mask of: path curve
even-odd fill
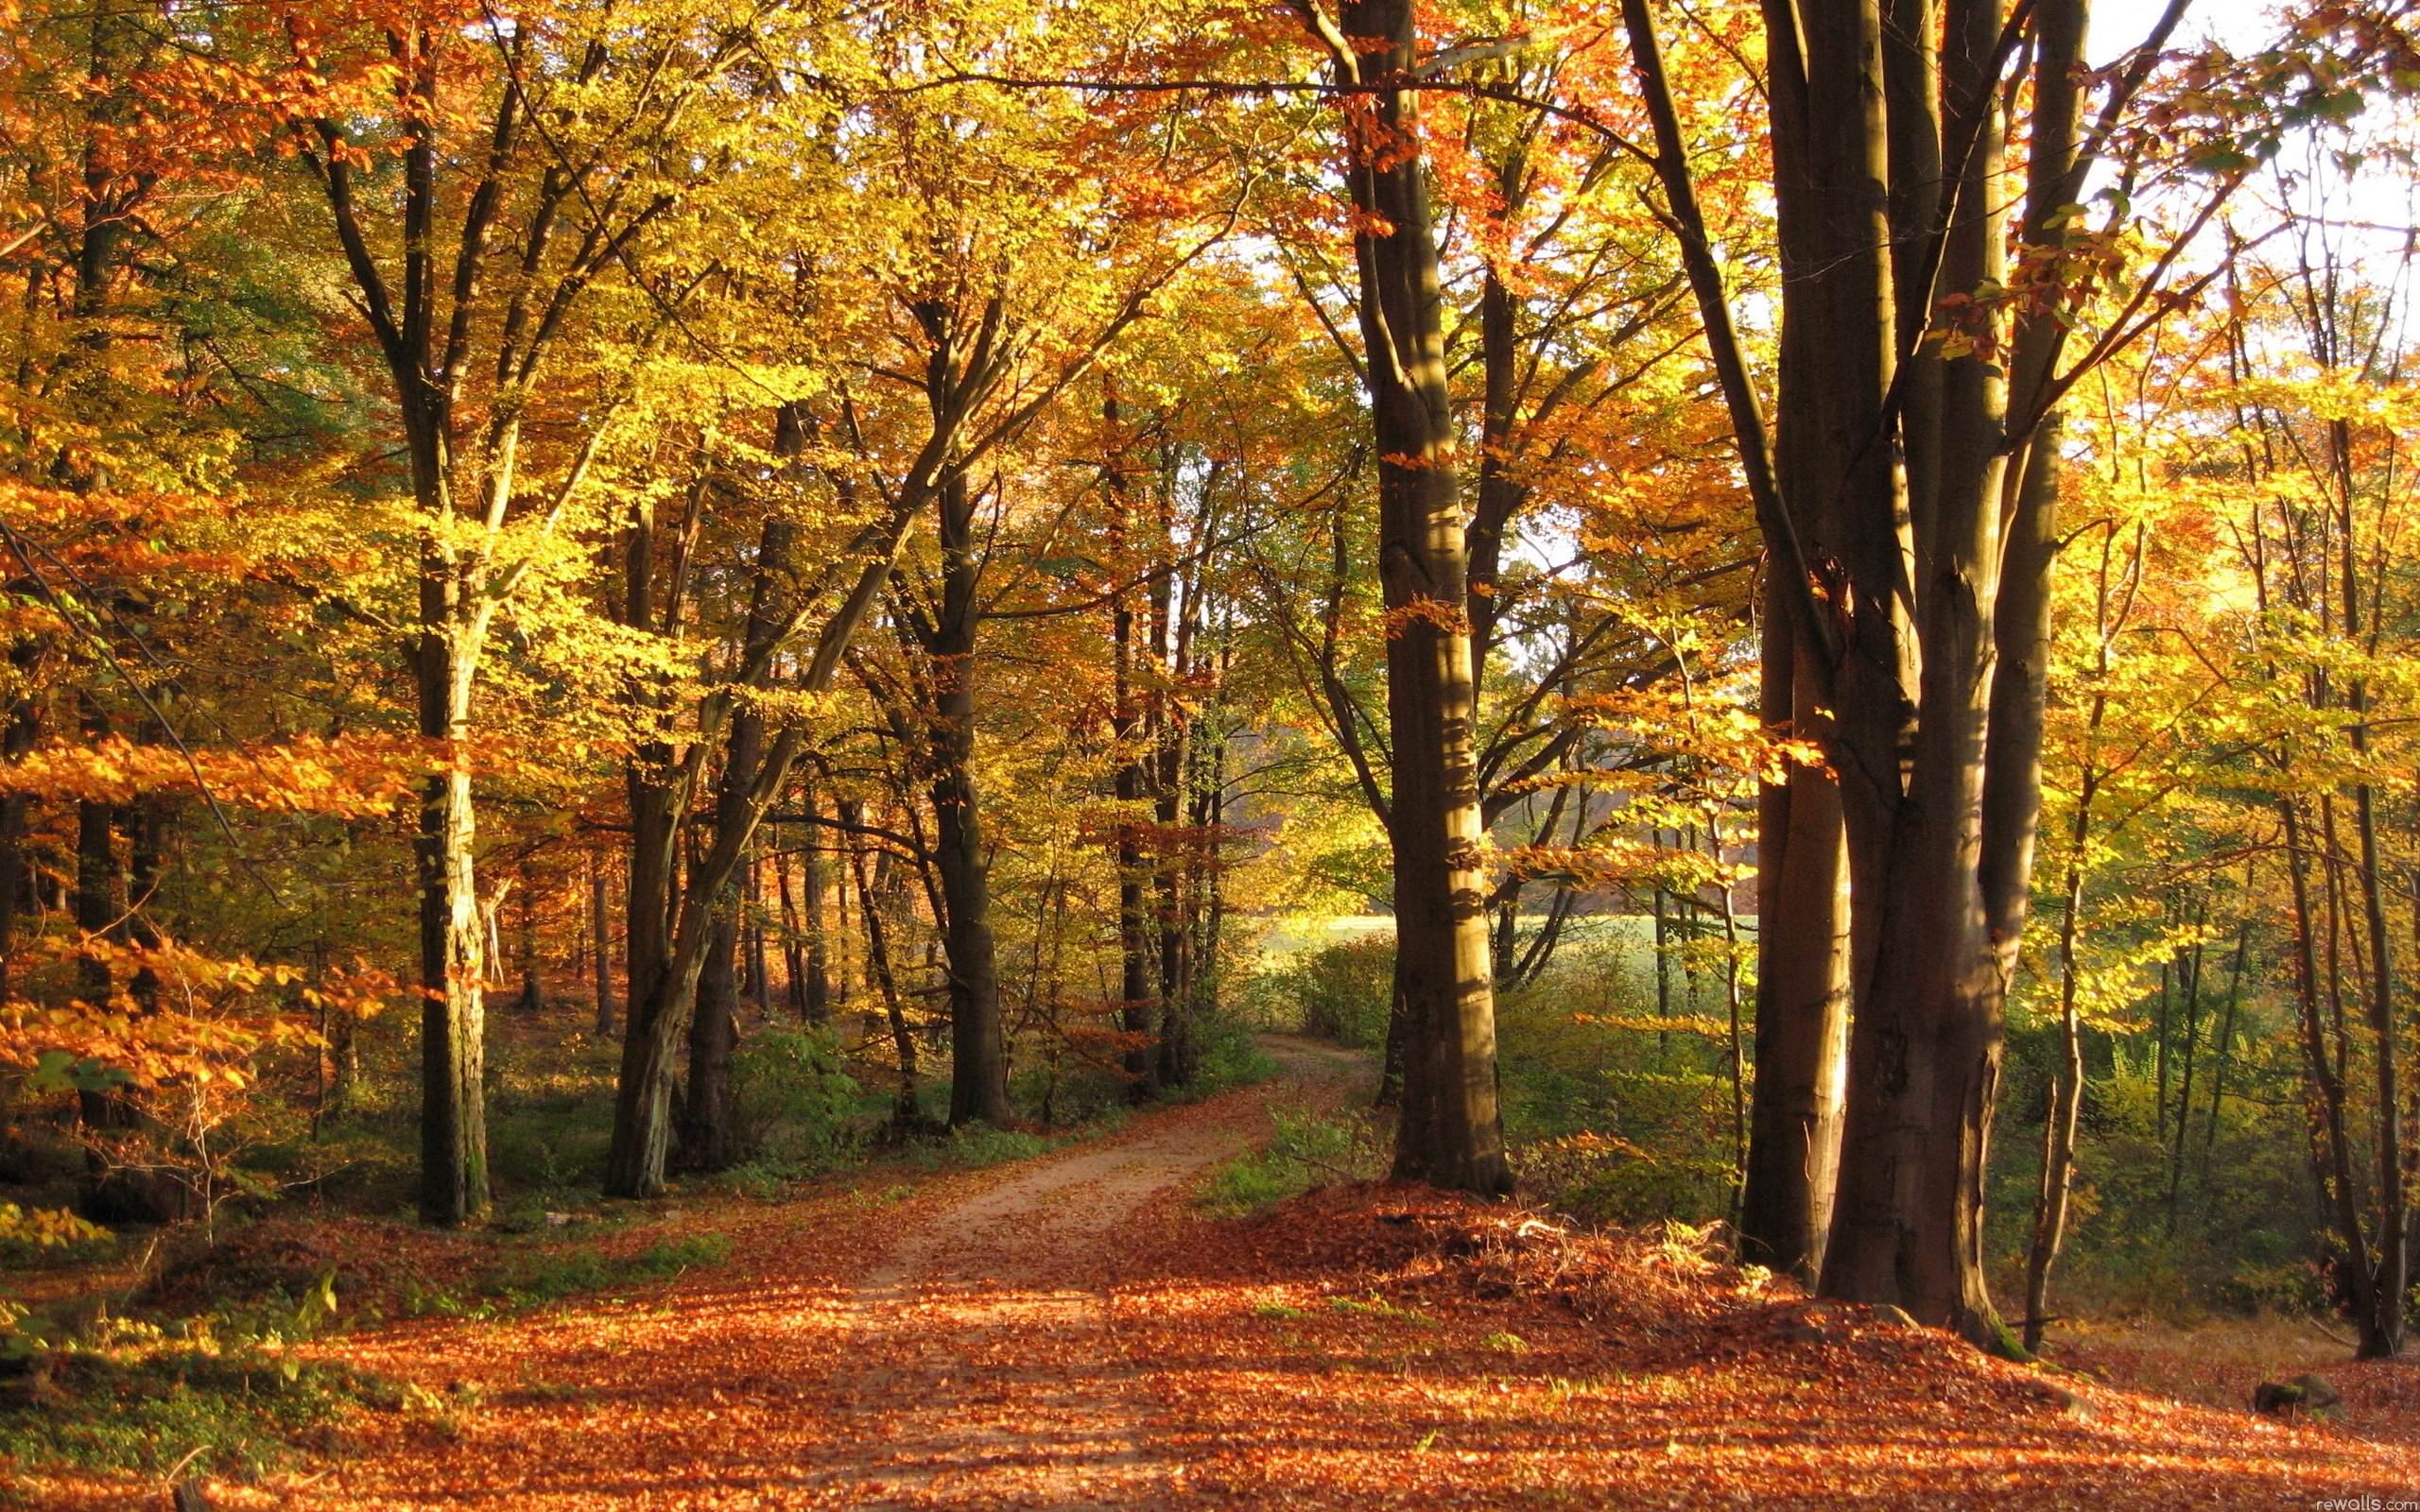
[[[1163,1193],[1192,1182],[1267,1138],[1261,1119],[1227,1117],[1214,1123],[1163,1116],[1143,1121],[1132,1133],[1022,1167],[1005,1181],[918,1221],[851,1293],[848,1356],[831,1390],[841,1419],[814,1486],[860,1508],[962,1506],[1136,1507],[1165,1489],[1166,1469],[1143,1453],[1133,1379],[1109,1332],[1108,1296],[1119,1274],[1117,1232]],[[1311,1040],[1270,1035],[1259,1041],[1283,1068],[1254,1102],[1305,1091],[1337,1097],[1366,1073],[1367,1057]]]

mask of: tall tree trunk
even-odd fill
[[[2188,953],[2180,955],[2180,966],[2186,972],[2185,1040],[2174,1138],[2169,1153],[2169,1169],[2164,1216],[2164,1232],[2173,1235],[2181,1187],[2187,1137],[2191,1122],[2194,1079],[2200,1032],[2200,1016],[2205,947],[2199,935],[2207,922],[2208,902],[2204,894],[2196,914],[2196,938]]]
[[[978,1121],[1003,1126],[1011,1119],[988,869],[973,768],[976,698],[973,673],[982,548],[976,537],[969,484],[963,471],[952,469],[940,488],[942,603],[926,647],[930,659],[934,706],[929,746],[929,795],[935,813],[935,859],[945,904],[944,954],[947,961],[953,1076],[950,1120],[953,1126]]]
[[[2038,784],[2055,471],[2055,364],[2065,327],[2033,311],[2014,321],[2015,424],[1999,352],[2006,314],[1949,301],[2001,282],[2007,208],[2023,203],[2030,241],[2052,246],[2083,173],[2076,148],[2084,0],[2048,0],[2034,7],[2031,163],[2021,200],[2011,200],[2001,170],[2005,63],[2019,39],[2004,27],[2000,0],[1947,0],[1937,30],[1928,1],[1868,0],[1766,0],[1770,105],[1785,257],[1784,328],[1804,321],[1805,341],[1785,335],[1784,419],[1822,437],[1827,517],[1814,521],[1814,550],[1774,477],[1756,396],[1737,338],[1644,0],[1624,1],[1659,147],[1656,159],[1757,509],[1798,633],[1820,644],[1851,876],[1851,1096],[1822,1289],[1835,1296],[1891,1301],[1981,1343],[2002,1340],[1981,1269],[1983,1174],[2001,1054],[2001,1010],[2028,900]],[[1928,348],[1911,324],[1921,314],[1941,325],[1973,326],[1965,342]]]
[[[1807,8],[1805,58],[1794,52],[1799,22],[1786,5],[1768,5],[1767,25],[1789,26],[1774,82],[1772,135],[1782,259],[1798,298],[1785,301],[1773,461],[1780,497],[1765,507],[1788,517],[1766,524],[1830,549],[1849,511],[1897,502],[1886,460],[1858,447],[1878,425],[1893,340],[1888,263],[1876,250],[1888,245],[1887,146],[1878,133],[1879,14],[1870,6],[1826,2]],[[1834,772],[1793,763],[1783,782],[1759,786],[1759,970],[1756,1014],[1757,1065],[1741,1224],[1743,1253],[1807,1280],[1821,1273],[1832,1220],[1843,1123],[1851,967],[1848,866],[1841,796]],[[1824,689],[1831,670],[1810,627],[1798,623],[1786,556],[1769,576],[1762,627],[1760,713],[1768,727],[1828,745],[1834,738]],[[1732,398],[1749,456],[1760,450],[1750,395]],[[1651,47],[1651,26],[1642,5],[1630,19],[1635,47]],[[1660,149],[1677,164],[1677,121]],[[1888,644],[1866,650],[1890,670]]]
[[[594,979],[595,1014],[594,1032],[600,1040],[612,1035],[614,1025],[614,1012],[608,883],[602,852],[591,851],[589,858],[589,905]]]
[[[742,1158],[731,1081],[731,1058],[737,1042],[739,920],[735,899],[727,896],[715,920],[698,980],[696,1003],[689,1028],[687,1071],[677,1134],[681,1168],[694,1173],[728,1170]]]
[[[2385,908],[2386,877],[2378,841],[2374,785],[2362,779],[2352,789],[2359,864],[2355,876],[2360,897],[2368,1021],[2374,1043],[2379,1253],[2375,1289],[2380,1300],[2373,1332],[2363,1334],[2364,1357],[2390,1358],[2400,1352],[2407,1325],[2406,1297],[2410,1286],[2411,1213],[2406,1186],[2405,1128],[2411,1115],[2399,1090],[2399,1048],[2404,1031],[2397,1022],[2395,972]],[[2356,486],[2350,423],[2340,415],[2328,422],[2328,455],[2336,484],[2340,553],[2339,573],[2343,634],[2377,650],[2384,584],[2376,584],[2371,606],[2364,610],[2355,514]],[[2366,765],[2371,756],[2367,680],[2357,674],[2347,681],[2345,707],[2353,717],[2346,733],[2356,762]]]
[[[761,1015],[770,1012],[769,976],[762,881],[762,846],[752,847],[744,868],[744,886],[742,896],[742,946],[746,967],[744,994]]]
[[[1224,877],[1224,826],[1227,741],[1223,698],[1231,643],[1223,637],[1219,658],[1220,702],[1212,708],[1219,722],[1197,719],[1198,743],[1202,777],[1198,792],[1199,813],[1194,821],[1203,890],[1193,954],[1192,986],[1196,996],[1192,1018],[1198,1022],[1218,1012],[1222,992],[1220,948],[1225,908]]]
[[[458,581],[431,547],[424,566],[420,687],[421,734],[448,743],[448,766],[424,782],[415,848],[420,897],[420,947],[424,998],[422,1027],[422,1215],[426,1222],[453,1227],[483,1216],[490,1203],[483,1089],[485,942],[474,872],[475,828],[468,751],[475,657],[453,622]]]
[[[1443,353],[1439,259],[1420,145],[1417,92],[1386,86],[1414,75],[1418,39],[1409,0],[1348,0],[1333,27],[1314,6],[1305,9],[1325,42],[1341,83],[1381,87],[1347,100],[1347,174],[1355,211],[1359,314],[1379,472],[1379,568],[1387,614],[1388,707],[1393,759],[1390,833],[1394,861],[1397,962],[1407,1024],[1395,1176],[1494,1195],[1512,1187],[1497,1101],[1494,1002],[1480,853],[1483,833],[1476,757],[1476,698],[1464,534],[1453,453],[1454,430]]]
[[[2342,1263],[2332,1268],[2359,1332],[2358,1352],[2366,1359],[2393,1355],[2396,1323],[2390,1323],[2381,1313],[2401,1313],[2402,1299],[2382,1297],[2364,1225],[2366,1193],[2354,1160],[2342,1059],[2341,1020],[2331,1051],[2328,1015],[2324,1001],[2308,882],[2310,861],[2298,799],[2286,796],[2277,800],[2287,848],[2294,935],[2296,988],[2307,1083],[2313,1094],[2306,1099],[2322,1195],[2334,1224]]]
[[[2214,1047],[2210,1110],[2206,1124],[2203,1158],[2203,1175],[2206,1181],[2208,1163],[2218,1134],[2237,1018],[2244,977],[2252,921],[2251,910],[2252,884],[2256,863],[2247,863],[2244,891],[2246,910],[2239,923],[2230,969],[2229,986]]]
[[[904,1130],[918,1123],[918,1058],[914,1038],[905,1015],[889,949],[885,915],[876,889],[869,884],[863,851],[844,831],[841,843],[846,852],[850,880],[854,883],[866,933],[868,973],[883,1004],[894,1047],[898,1075],[893,1116],[894,1125]],[[844,826],[854,826],[860,821],[860,808],[854,800],[843,799],[838,813]]]
[[[520,863],[518,879],[521,895],[518,912],[518,949],[523,984],[517,1010],[532,1015],[544,1009],[544,991],[540,971],[540,954],[536,917],[536,893],[528,860],[525,855]]]
[[[2099,782],[2088,735],[2085,769],[2070,828],[2059,936],[2061,1059],[2051,1077],[2043,1161],[2027,1267],[2027,1292],[2022,1342],[2028,1352],[2040,1350],[2048,1319],[2048,1284],[2064,1241],[2068,1213],[2084,1070],[2078,995],[2080,977],[2076,949],[2081,923],[2085,855]],[[2106,705],[2106,691],[2098,691],[2089,728],[2097,730]]]
[[[1849,903],[1844,839],[1838,783],[1822,768],[1793,762],[1783,782],[1759,784],[1758,915],[1754,1030],[1755,1071],[1750,1108],[1750,1135],[1739,1225],[1742,1256],[1811,1283],[1820,1273],[1838,1178],[1849,1021]],[[1806,736],[1822,718],[1807,678],[1795,676],[1794,662],[1809,654],[1790,632],[1787,610],[1769,602],[1763,615],[1766,723]],[[1664,919],[1658,891],[1659,993],[1669,991],[1660,954]]]
[[[824,840],[820,830],[810,821],[803,864],[804,943],[793,970],[804,969],[804,981],[795,993],[805,1020],[818,1025],[828,1021],[832,1011],[831,966],[826,919],[828,895],[830,891],[830,866],[825,856]],[[815,788],[809,787],[804,796],[805,809],[811,821],[820,813]]]
[[[765,813],[784,789],[805,738],[794,725],[770,737],[764,708],[728,686],[714,695],[700,725],[730,730],[707,839],[676,897],[671,876],[685,785],[679,772],[694,772],[700,753],[693,747],[687,766],[676,769],[659,747],[643,749],[628,767],[634,841],[630,925],[631,959],[631,998],[604,1185],[608,1196],[648,1196],[664,1189],[669,1150],[673,1058],[690,1026],[698,984],[728,902],[722,892],[735,883]],[[791,558],[796,530],[790,520],[768,520],[761,535],[742,649],[742,681],[752,685],[767,677],[786,604],[796,586]],[[826,688],[848,640],[888,576],[888,545],[862,571],[842,609],[828,623],[800,686],[811,693]],[[634,541],[631,622],[648,623],[641,548]],[[783,438],[792,435],[786,411]]]
[[[1130,1102],[1148,1103],[1157,1090],[1159,1057],[1152,1040],[1156,1019],[1167,1019],[1166,1000],[1156,1000],[1146,909],[1147,867],[1139,814],[1150,782],[1142,736],[1148,726],[1138,702],[1135,619],[1132,587],[1122,587],[1112,601],[1113,693],[1112,737],[1122,754],[1114,778],[1114,793],[1120,808],[1113,851],[1117,869],[1121,1028],[1130,1040],[1121,1060]],[[1111,457],[1107,476],[1115,508],[1114,543],[1118,571],[1124,572],[1132,554],[1117,550],[1130,542],[1133,529],[1132,481],[1124,460],[1131,438],[1120,432],[1123,415],[1114,396],[1105,402],[1103,416]],[[1150,593],[1154,608],[1166,607],[1162,580],[1155,578]]]
[[[1122,1058],[1131,1101],[1148,1103],[1156,1090],[1157,1057],[1152,1040],[1156,1006],[1153,961],[1148,941],[1148,918],[1145,900],[1147,865],[1140,834],[1139,809],[1146,793],[1146,776],[1139,749],[1119,764],[1115,780],[1115,794],[1122,808],[1115,846],[1118,873],[1118,921],[1121,971],[1120,987],[1122,1028],[1132,1040]],[[1132,740],[1137,723],[1132,705],[1132,614],[1121,598],[1115,619],[1118,711],[1115,717],[1115,734],[1121,743]]]
[[[1152,850],[1157,898],[1159,1013],[1158,1079],[1168,1086],[1182,1086],[1192,1079],[1190,933],[1184,912],[1184,890],[1191,850],[1180,829],[1186,813],[1190,716],[1174,693],[1188,679],[1198,602],[1189,592],[1179,604],[1173,499],[1175,478],[1165,471],[1154,493],[1157,511],[1153,544],[1161,559],[1151,586],[1151,653],[1155,670],[1168,682],[1151,701],[1149,724],[1152,741],[1151,785],[1157,838]]]

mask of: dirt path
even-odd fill
[[[1367,1057],[1285,1037],[1268,1038],[1282,1074],[1254,1087],[1140,1116],[1127,1128],[1018,1165],[928,1177],[911,1191],[845,1192],[767,1205],[711,1195],[678,1198],[622,1241],[633,1246],[694,1228],[724,1234],[732,1257],[673,1281],[491,1320],[424,1318],[356,1329],[312,1347],[311,1355],[413,1384],[404,1411],[355,1418],[317,1463],[253,1481],[213,1480],[210,1504],[220,1512],[427,1512],[431,1509],[594,1512],[596,1508],[1068,1507],[1147,1504],[1172,1471],[1142,1452],[1140,1398],[1109,1329],[1108,1287],[1123,1274],[1119,1258],[1184,1200],[1182,1189],[1269,1136],[1270,1105],[1342,1098],[1367,1079]],[[164,1504],[165,1486],[63,1476],[42,1484],[31,1503],[57,1512]]]
[[[1303,1042],[1276,1041],[1284,1074],[1036,1160],[878,1191],[833,1189],[774,1202],[688,1193],[605,1243],[631,1246],[709,1230],[726,1237],[731,1255],[679,1278],[488,1320],[424,1318],[359,1328],[312,1346],[309,1354],[411,1384],[399,1410],[355,1413],[302,1466],[211,1484],[213,1512],[566,1512],[975,1507],[1350,1509],[1729,1506],[1852,1509],[2304,1506],[2343,1493],[2399,1495],[2420,1483],[2420,1453],[2390,1420],[2411,1407],[2360,1375],[2348,1379],[2349,1424],[2293,1423],[2015,1368],[1934,1333],[1848,1317],[1805,1337],[1803,1305],[1666,1237],[1575,1234],[1502,1209],[1405,1189],[1338,1186],[1241,1223],[1209,1220],[1184,1189],[1269,1133],[1270,1105],[1342,1099],[1367,1080],[1366,1059]],[[22,1503],[60,1512],[166,1504],[160,1483],[50,1477]]]
[[[842,1492],[853,1506],[1134,1506],[1160,1491],[1167,1471],[1142,1453],[1133,1382],[1109,1332],[1108,1295],[1118,1275],[1117,1231],[1164,1193],[1194,1181],[1266,1137],[1265,1120],[1240,1116],[1219,1120],[1151,1118],[1135,1135],[1023,1168],[1011,1179],[919,1221],[851,1295],[848,1361],[835,1383],[843,1449],[812,1478],[817,1488]],[[1257,1111],[1278,1091],[1332,1091],[1363,1073],[1364,1057],[1308,1042],[1270,1037],[1263,1042],[1285,1069],[1282,1077],[1236,1107]]]

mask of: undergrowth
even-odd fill
[[[659,1242],[631,1256],[614,1258],[590,1249],[566,1249],[525,1256],[485,1271],[460,1290],[434,1287],[408,1290],[405,1311],[413,1315],[492,1317],[549,1304],[576,1296],[671,1280],[690,1270],[719,1263],[730,1256],[730,1241],[724,1234],[709,1232]]]
[[[57,1466],[94,1472],[200,1473],[252,1480],[304,1458],[323,1459],[343,1451],[343,1421],[358,1410],[404,1411],[408,1388],[348,1366],[302,1360],[287,1346],[324,1328],[335,1304],[332,1280],[325,1279],[310,1296],[280,1316],[261,1315],[242,1325],[214,1314],[169,1325],[102,1315],[71,1330],[10,1308],[0,1314],[0,1463],[25,1469]],[[0,1482],[0,1501],[24,1497]]]
[[[1367,1115],[1333,1113],[1308,1108],[1274,1108],[1270,1112],[1276,1130],[1266,1147],[1226,1162],[1207,1178],[1201,1193],[1201,1205],[1221,1217],[1249,1215],[1330,1181],[1370,1179],[1384,1172],[1383,1146],[1378,1131]]]

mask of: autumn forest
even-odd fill
[[[2331,1505],[2420,1488],[2420,4],[2408,0],[0,0],[0,1505],[255,1507]]]

